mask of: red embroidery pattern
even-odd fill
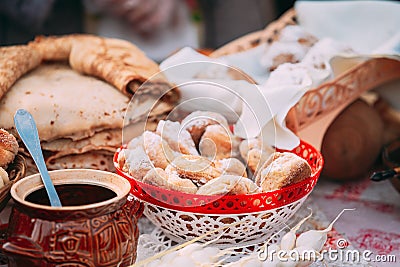
[[[337,241],[341,239],[345,239],[342,235],[333,228],[328,234],[328,238],[327,241],[324,246],[323,249],[327,250],[330,249],[337,249]]]
[[[378,254],[383,255],[387,255],[395,251],[400,251],[400,234],[381,231],[376,229],[361,229],[358,233],[358,235],[354,237],[350,237],[350,241],[354,243],[354,245],[361,249],[369,249]]]
[[[350,183],[343,184],[333,191],[331,195],[327,195],[326,198],[338,198],[343,199],[344,197],[348,199],[354,200],[358,200],[362,194],[369,186],[371,182],[369,179],[364,179],[362,182]]]

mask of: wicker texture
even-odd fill
[[[25,177],[26,169],[26,163],[24,157],[21,155],[17,154],[14,160],[8,167],[6,171],[9,174],[10,182],[0,189],[0,212],[4,209],[11,197],[10,190],[13,184],[24,177]]]

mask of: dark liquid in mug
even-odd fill
[[[107,188],[101,186],[85,184],[67,184],[63,185],[55,185],[56,190],[63,206],[76,206],[83,205],[92,204],[108,200],[117,196],[117,194],[111,190]],[[26,201],[37,204],[50,206],[50,204],[45,188],[42,188],[29,194],[25,199]]]

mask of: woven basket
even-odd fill
[[[288,128],[297,133],[313,123],[334,111],[340,111],[360,96],[364,92],[390,81],[400,79],[400,61],[388,58],[373,58],[348,68],[334,79],[324,83],[314,89],[309,90],[289,112],[286,118],[286,124]],[[297,24],[295,9],[290,9],[276,21],[271,23],[263,30],[251,33],[233,41],[211,53],[210,57],[217,57],[242,52],[253,48],[262,43],[271,43],[277,36],[282,29],[288,25],[293,25]],[[321,131],[322,136],[325,131]]]
[[[6,170],[9,175],[10,182],[4,186],[0,189],[0,212],[4,209],[11,197],[10,190],[13,184],[24,177],[25,177],[26,169],[26,164],[25,159],[22,155],[18,154],[17,154],[13,162],[8,166]]]

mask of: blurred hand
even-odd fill
[[[110,14],[125,21],[131,25],[133,29],[144,35],[150,35],[164,28],[173,27],[173,23],[176,19],[177,14],[176,10],[180,0],[99,0],[97,2],[102,11]]]

